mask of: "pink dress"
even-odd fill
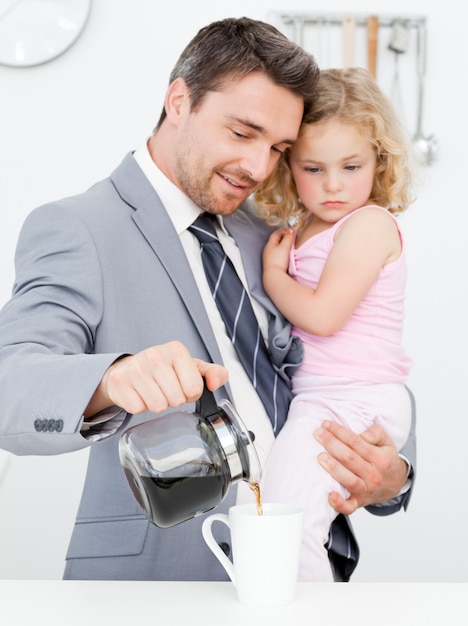
[[[289,502],[305,507],[305,519],[299,578],[303,581],[332,581],[333,577],[324,544],[328,541],[329,527],[337,513],[328,503],[328,493],[338,491],[346,498],[349,494],[318,464],[317,455],[324,450],[312,435],[323,420],[337,421],[358,434],[376,422],[380,424],[399,450],[406,441],[410,430],[411,412],[410,398],[404,384],[412,363],[401,345],[406,279],[406,269],[403,243],[400,258],[383,267],[376,282],[341,330],[328,337],[311,335],[293,326],[293,334],[301,337],[304,347],[304,361],[293,377],[293,398],[286,423],[277,438],[267,461],[261,487],[263,501]],[[298,248],[291,250],[289,273],[299,282],[315,289],[333,244],[336,231],[354,212],[327,229],[311,238]]]

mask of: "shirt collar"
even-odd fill
[[[136,161],[151,184],[157,193],[171,220],[178,235],[186,231],[200,214],[200,208],[196,205],[173,183],[169,180],[157,166],[151,157],[146,143],[137,148],[133,155]]]

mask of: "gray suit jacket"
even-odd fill
[[[222,363],[207,315],[178,237],[162,203],[131,155],[127,156],[111,177],[93,186],[87,193],[42,206],[29,215],[20,234],[16,256],[16,280],[12,299],[5,306],[0,315],[0,447],[17,454],[60,454],[91,445],[80,433],[83,411],[107,367],[121,354],[137,352],[149,346],[179,339],[195,357]],[[148,522],[130,492],[118,458],[118,439],[122,429],[155,416],[148,413],[133,417],[127,416],[118,433],[92,445],[82,498],[67,555],[66,578],[92,579],[193,580],[226,580],[225,572],[200,538],[203,516],[169,529],[159,529]],[[261,282],[260,251],[269,234],[268,228],[244,207],[225,220],[226,226],[240,247],[252,294],[271,312],[270,340],[273,362],[284,377],[302,358],[302,346],[290,337],[290,328],[265,296]],[[225,510],[235,501],[234,487],[218,509]],[[220,529],[218,541],[228,543],[227,530]],[[353,541],[346,522],[343,536]],[[227,387],[220,394],[230,394]]]

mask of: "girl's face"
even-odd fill
[[[306,125],[301,129],[299,138],[290,151],[290,166],[301,201],[311,214],[312,221],[332,224],[359,207],[363,206],[368,202],[373,185],[377,161],[375,149],[368,139],[363,136],[355,126],[333,118],[327,121]]]

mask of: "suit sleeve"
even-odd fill
[[[0,447],[15,454],[56,454],[76,450],[91,444],[81,433],[84,410],[108,366],[120,355],[116,354],[94,354],[94,336],[103,312],[103,289],[99,258],[92,239],[84,225],[72,212],[63,209],[56,203],[34,210],[26,220],[20,234],[15,257],[16,277],[12,297],[0,313]]]

